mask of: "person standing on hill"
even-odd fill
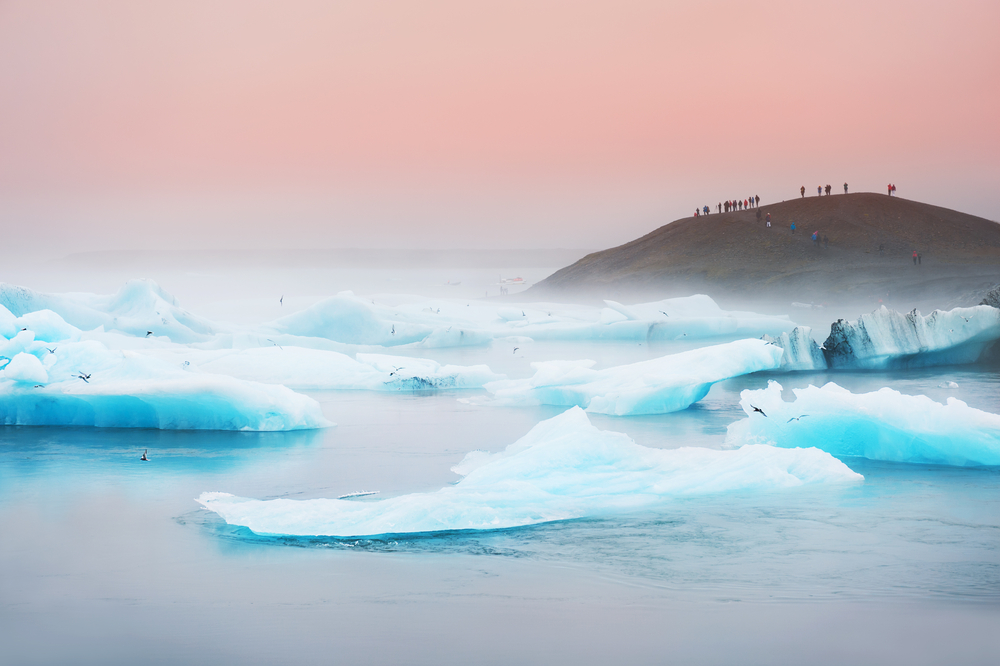
[[[888,196],[892,196],[893,188],[892,184],[889,184],[888,187]]]
[[[722,204],[721,201],[718,205],[718,211],[720,215],[722,212]]]
[[[820,196],[822,195],[822,186],[818,186],[817,189],[817,195]]]
[[[922,254],[918,252],[917,257],[918,265],[922,264]]]
[[[830,184],[825,185],[825,194],[828,196],[832,195],[831,194],[832,188]]]
[[[896,192],[896,187],[893,183],[893,185],[891,185],[891,189],[894,196]]]
[[[805,187],[803,186],[801,186],[800,191],[801,197],[804,198],[805,191]]]
[[[755,201],[755,206],[758,207],[759,207],[759,199],[760,201],[759,195],[755,195],[754,199]]]
[[[749,207],[748,200],[744,200],[743,205],[744,209],[749,209]]]
[[[790,226],[791,234],[794,234],[796,229],[796,226],[794,222],[792,222]]]
[[[917,266],[918,258],[918,253],[915,249],[912,254],[913,264]]]
[[[710,211],[709,206],[705,205],[703,208],[703,212],[705,215],[709,215],[710,213]]]
[[[769,229],[771,226],[771,217],[770,213],[766,213],[766,225]]]
[[[848,183],[845,182],[843,188],[844,186],[844,193],[847,194],[848,192]]]

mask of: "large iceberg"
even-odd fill
[[[955,398],[949,398],[944,405],[922,395],[905,395],[889,388],[865,394],[855,394],[833,383],[817,388],[794,389],[795,402],[782,401],[780,384],[771,380],[766,389],[742,391],[740,403],[748,417],[729,425],[726,442],[730,445],[767,444],[783,447],[817,447],[838,457],[853,456],[886,461],[956,465],[1000,465],[1000,415],[978,410]]]
[[[485,383],[501,379],[503,375],[494,374],[486,365],[465,366],[443,365],[431,359],[360,353],[354,358],[338,352],[296,347],[273,346],[256,348],[207,350],[175,347],[149,350],[144,353],[178,363],[187,362],[202,371],[258,382],[283,385],[293,389],[314,390],[341,390],[345,389],[391,391],[400,390],[481,388]]]
[[[51,342],[35,340],[33,331],[25,330],[0,345],[0,354],[9,359],[0,371],[0,425],[39,425],[268,431],[318,428],[333,425],[323,417],[319,404],[311,398],[294,392],[283,386],[244,381],[221,375],[203,373],[183,364],[174,364],[133,351],[113,350],[94,340]]]
[[[593,370],[594,361],[555,361],[532,363],[535,373],[531,378],[498,381],[486,384],[485,388],[496,397],[490,404],[501,405],[541,404],[582,407],[592,412],[616,415],[658,414],[682,410],[705,397],[713,384],[722,380],[763,370],[774,370],[780,367],[783,351],[780,347],[761,340],[749,339],[692,350],[626,365],[597,370]]]
[[[42,310],[52,311],[67,323],[78,329],[89,330],[101,327],[105,330],[115,330],[141,337],[152,335],[168,337],[175,342],[186,343],[209,340],[215,333],[211,322],[181,309],[173,297],[151,280],[139,279],[129,281],[114,295],[100,295],[81,293],[45,294],[21,287],[0,282],[0,305],[18,318]],[[10,338],[3,330],[3,316],[0,314],[0,334]]]
[[[1000,338],[1000,310],[985,304],[973,307],[939,311],[923,317],[917,310],[904,314],[883,307],[854,321],[839,320],[831,326],[831,332],[823,346],[826,359],[831,368],[857,369],[884,369],[972,363],[980,359]]]
[[[254,500],[217,492],[205,492],[196,500],[232,525],[245,526],[257,534],[344,537],[510,528],[552,521],[604,515],[659,505],[675,498],[743,491],[770,491],[811,485],[855,483],[864,479],[830,455],[814,448],[792,450],[752,445],[736,450],[689,448],[666,450],[641,447],[624,434],[597,430],[579,407],[537,425],[525,436],[499,453],[473,452],[452,469],[465,478],[454,485],[433,492],[409,494],[373,502],[332,499],[292,500]]]

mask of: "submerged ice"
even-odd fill
[[[811,485],[853,483],[863,478],[828,454],[817,449],[789,449],[752,445],[734,451],[693,448],[666,450],[641,447],[624,434],[597,430],[581,409],[575,408],[535,426],[529,433],[500,453],[473,452],[452,469],[464,477],[456,484],[434,492],[410,494],[371,502],[331,499],[295,500],[254,500],[217,492],[204,492],[197,501],[232,525],[244,526],[260,535],[332,536],[341,537],[423,533],[440,531],[501,529],[559,520],[604,515],[658,505],[674,498],[743,491],[767,491]]]
[[[705,397],[713,384],[722,380],[759,371],[778,369],[782,358],[782,348],[761,340],[750,339],[706,347],[626,365],[597,370],[593,370],[594,361],[555,361],[532,363],[535,373],[531,378],[499,381],[486,384],[485,388],[496,396],[490,404],[501,405],[541,404],[584,407],[590,412],[619,415],[658,414],[682,410]]]
[[[795,402],[783,402],[780,383],[770,381],[766,389],[742,391],[740,403],[748,417],[729,425],[727,436],[728,445],[769,444],[781,447],[817,447],[838,457],[851,456],[898,462],[956,465],[1000,465],[1000,415],[978,410],[955,398],[949,398],[944,405],[922,395],[904,395],[890,388],[864,394],[855,394],[833,383],[817,388],[793,389]]]

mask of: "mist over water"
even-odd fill
[[[331,656],[368,663],[438,663],[469,659],[483,663],[603,663],[625,652],[638,662],[731,663],[752,652],[772,663],[940,663],[987,663],[992,655],[989,629],[1000,619],[999,470],[843,459],[864,483],[672,498],[642,509],[509,529],[352,538],[263,536],[225,522],[193,501],[208,490],[249,498],[306,500],[379,490],[359,503],[450,487],[462,478],[450,470],[474,449],[498,453],[564,408],[550,406],[494,407],[474,404],[489,392],[473,390],[307,391],[336,428],[272,433],[211,432],[4,426],[0,446],[0,638],[14,663],[277,663],[329,663]],[[232,256],[104,257],[95,269],[93,257],[73,257],[42,267],[9,270],[2,279],[43,291],[112,293],[128,277],[151,276],[187,310],[217,320],[254,325],[302,309],[343,289],[387,303],[414,295],[482,302],[517,303],[519,286],[499,297],[500,278],[521,277],[531,284],[572,260],[557,252],[549,256],[438,257],[361,269],[342,254],[244,264]],[[654,449],[725,448],[726,426],[744,417],[738,394],[780,380],[790,401],[792,388],[835,382],[857,394],[887,387],[943,402],[953,396],[978,409],[995,412],[1000,379],[990,368],[962,366],[879,372],[756,373],[722,381],[689,409],[669,414],[623,417],[592,414],[589,419],[600,430],[626,433],[637,445]],[[599,370],[727,341],[717,339],[667,341],[498,341],[486,346],[391,350],[455,365],[485,364],[512,379],[532,376],[532,361],[592,359]],[[771,311],[814,326],[814,338],[824,338],[833,313],[774,303]]]

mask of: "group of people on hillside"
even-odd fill
[[[754,208],[758,208],[760,199],[758,194],[743,200],[729,200],[717,204],[717,209],[718,213],[729,212]],[[702,214],[707,215],[710,213],[710,207],[706,205],[699,209],[696,209],[694,216],[697,217]]]
[[[822,196],[824,192],[828,196],[832,194],[832,186],[828,184],[825,186],[817,186],[817,196]],[[804,198],[806,189],[804,185],[800,187],[800,194],[802,198]],[[848,183],[845,182],[843,186],[845,195],[848,193]],[[890,194],[894,190],[894,186],[890,186]]]

